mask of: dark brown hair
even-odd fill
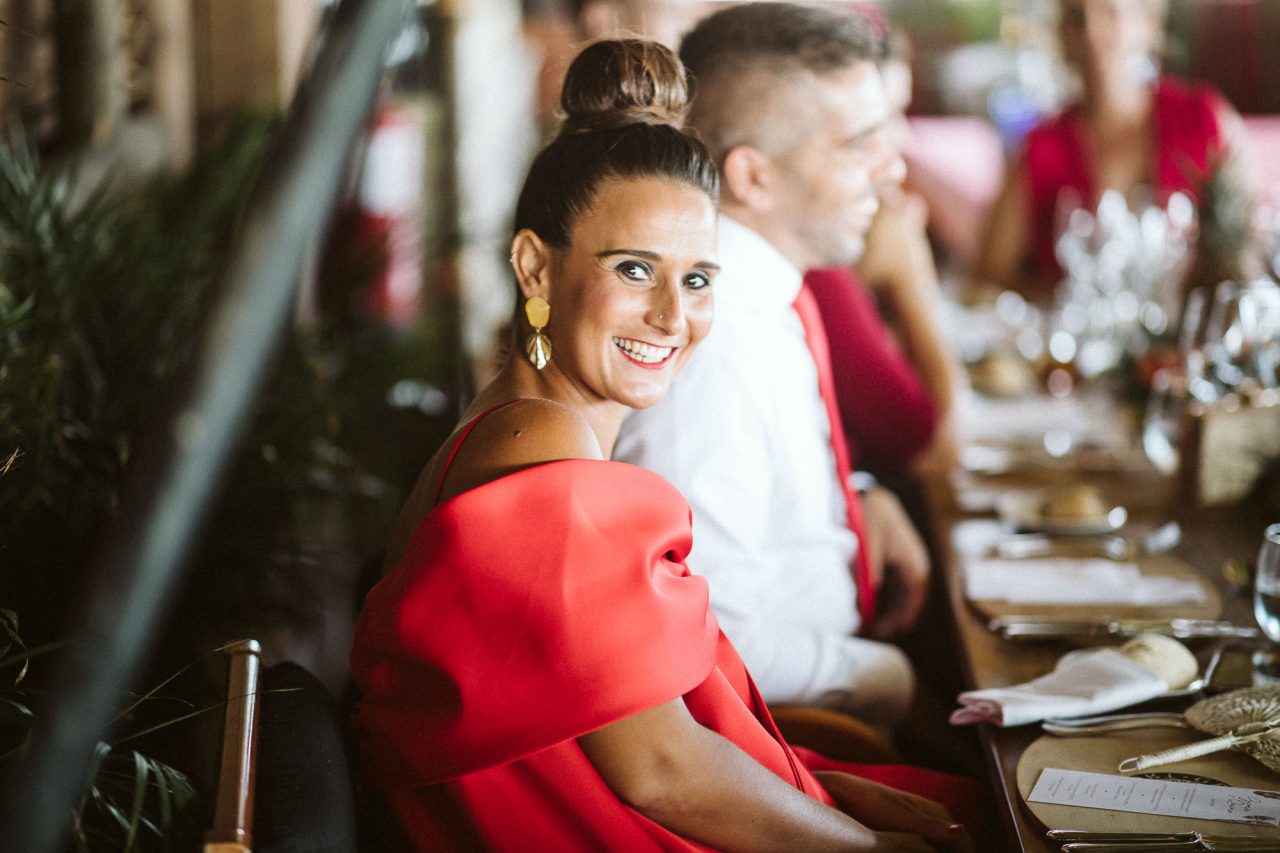
[[[860,61],[879,62],[885,51],[884,41],[872,23],[865,15],[849,10],[834,10],[822,6],[772,2],[756,2],[727,7],[705,18],[684,38],[680,48],[680,57],[697,87],[700,81],[709,81],[727,72],[734,73],[745,64],[797,65],[817,75],[841,70]]]
[[[816,102],[806,97],[805,87],[811,78],[837,74],[864,62],[877,63],[883,55],[883,41],[870,19],[852,10],[773,2],[755,2],[725,8],[701,20],[683,40],[680,55],[690,75],[692,90],[690,122],[719,161],[740,144],[780,157],[811,133]]]
[[[635,39],[598,41],[583,50],[568,69],[560,101],[566,117],[557,137],[540,152],[532,164],[517,205],[514,230],[530,229],[549,245],[566,248],[574,220],[589,208],[599,183],[610,178],[666,178],[701,189],[714,201],[718,196],[717,167],[703,144],[682,129],[689,96],[684,70],[674,53],[657,43]]]

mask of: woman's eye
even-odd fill
[[[711,282],[709,277],[702,273],[695,273],[688,275],[685,279],[685,285],[690,289],[695,290],[699,290],[710,286]]]
[[[636,281],[642,281],[647,280],[650,276],[650,272],[647,266],[641,263],[628,261],[620,264],[615,269],[629,279]]]

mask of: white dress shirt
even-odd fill
[[[803,275],[759,234],[721,215],[719,239],[721,271],[715,282],[715,318],[711,330],[660,404],[627,417],[612,456],[661,473],[683,493],[692,507],[694,536],[689,566],[709,580],[712,605],[724,630],[742,656],[767,701],[839,704],[878,724],[891,724],[904,713],[913,686],[909,664],[897,648],[852,636],[859,623],[851,565],[859,542],[849,529],[830,439],[830,425],[801,321],[792,308]]]

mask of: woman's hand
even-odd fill
[[[814,773],[842,811],[890,840],[897,841],[896,837],[899,832],[913,833],[909,838],[922,837],[928,841],[922,849],[934,849],[934,845],[951,845],[950,849],[969,851],[974,849],[971,841],[964,833],[964,826],[956,822],[945,807],[933,801],[843,772],[821,771]],[[885,850],[918,849],[910,846],[896,847],[886,845]]]
[[[862,496],[866,539],[859,547],[866,547],[873,581],[882,594],[878,603],[875,625],[867,626],[869,635],[876,639],[888,639],[914,627],[924,607],[929,581],[930,563],[927,549],[898,499],[886,489],[877,485]]]
[[[865,250],[855,267],[864,282],[896,311],[922,299],[937,299],[937,278],[927,234],[928,208],[922,196],[893,187],[881,194],[881,206],[865,238]]]

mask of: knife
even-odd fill
[[[1239,626],[1227,621],[1179,618],[1159,620],[1054,620],[1030,616],[1004,616],[988,622],[988,627],[1006,639],[1023,640],[1074,638],[1129,638],[1145,632],[1161,633],[1180,639],[1223,638],[1255,639],[1260,636],[1259,628],[1252,626]]]

